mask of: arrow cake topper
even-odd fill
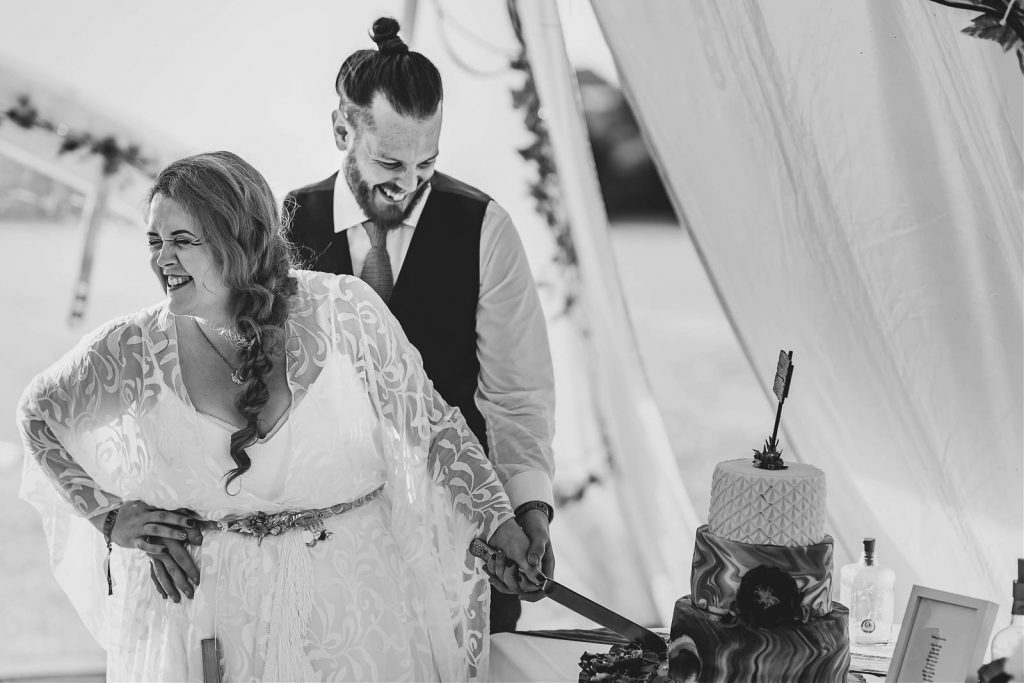
[[[788,395],[793,374],[792,351],[780,350],[778,363],[773,387],[774,393],[779,401],[772,436],[765,441],[763,450],[754,449],[755,457],[754,465],[759,468],[774,470],[787,468],[782,459],[777,436],[784,402]]]

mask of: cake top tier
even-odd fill
[[[817,468],[806,464],[790,462],[785,470],[765,470],[754,467],[750,459],[738,459],[718,463],[713,475],[708,525],[712,534],[734,541],[748,543],[794,547],[819,543],[824,539],[825,493],[826,489],[825,474]]]

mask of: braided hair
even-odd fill
[[[422,119],[432,116],[437,110],[444,95],[440,74],[432,62],[422,54],[409,50],[408,46],[398,35],[400,28],[396,19],[381,16],[373,24],[371,38],[377,46],[377,50],[363,49],[352,53],[343,63],[336,77],[335,88],[343,106],[365,112],[379,92],[399,114]]]
[[[297,281],[290,273],[289,246],[281,231],[282,222],[271,188],[257,170],[233,153],[221,151],[196,155],[175,161],[161,171],[149,193],[150,202],[157,193],[172,199],[186,211],[201,228],[230,292],[229,309],[241,360],[238,373],[244,382],[234,404],[246,421],[246,425],[231,435],[230,456],[237,466],[225,474],[224,488],[251,468],[251,460],[245,450],[259,438],[259,415],[269,399],[268,378],[273,367],[272,355],[283,345],[284,327],[289,311],[291,297],[297,292]]]

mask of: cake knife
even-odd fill
[[[542,575],[543,581],[541,589],[548,597],[571,610],[618,634],[649,651],[661,654],[667,653],[667,646],[663,638],[652,631],[616,613],[555,581]],[[492,557],[497,551],[479,538],[473,540],[470,545],[470,554],[486,561]]]

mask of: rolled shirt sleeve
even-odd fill
[[[487,208],[482,225],[480,249],[480,294],[477,313],[477,352],[480,365],[480,378],[475,398],[477,406],[485,419],[490,458],[514,508],[535,499],[554,507],[552,480],[554,472],[552,441],[554,429],[554,376],[545,318],[521,240],[506,211],[491,200]]]

